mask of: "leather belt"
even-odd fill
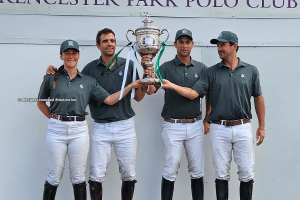
[[[84,121],[85,119],[85,117],[74,116],[70,116],[56,115],[55,115],[50,116],[54,119],[64,121]]]
[[[193,123],[197,121],[202,119],[202,116],[198,116],[197,118],[187,119],[174,119],[170,118],[168,119],[164,119],[164,121],[172,123]]]
[[[240,120],[211,120],[211,123],[222,125],[228,126],[232,126],[248,123],[250,123],[250,119],[242,119]]]

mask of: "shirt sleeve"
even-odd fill
[[[201,98],[205,97],[203,96],[209,92],[209,79],[208,74],[206,69],[201,75],[199,79],[192,87],[192,89],[196,91],[199,95]]]
[[[50,95],[50,89],[49,85],[50,81],[50,76],[54,76],[52,75],[45,75],[43,79],[43,81],[40,87],[39,93],[38,95],[38,99],[48,99],[48,98]]]
[[[260,82],[259,72],[258,72],[257,68],[255,68],[254,73],[252,77],[253,85],[252,92],[252,96],[256,97],[261,95],[262,94]]]
[[[110,95],[96,80],[95,78],[94,81],[93,86],[91,91],[92,95],[92,99],[97,102],[98,105],[100,106],[109,95],[110,97]]]

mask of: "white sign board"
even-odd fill
[[[300,18],[300,0],[0,0],[0,13],[13,14],[33,14],[56,15],[76,15],[99,16],[140,16],[140,12],[148,12],[153,16],[184,17],[209,17],[240,18]]]

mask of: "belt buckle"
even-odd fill
[[[194,117],[193,119],[187,119],[187,123],[194,123],[195,121]]]
[[[228,127],[229,126],[233,126],[234,124],[234,120],[226,120],[225,122],[225,126]],[[229,123],[233,123],[231,125],[227,125],[227,121]]]
[[[70,116],[65,116],[67,122],[68,121],[72,121],[72,117]]]

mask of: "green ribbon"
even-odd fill
[[[162,49],[160,53],[156,62],[155,70],[155,74],[158,75],[159,81],[159,83],[161,83],[163,79],[160,72],[159,67],[159,62],[162,55],[165,49],[165,42],[162,42]]]
[[[114,57],[105,68],[103,72],[101,73],[102,77],[108,70],[112,64],[116,59],[121,52],[124,48],[131,45],[132,43],[133,42],[129,42],[129,43],[120,50],[119,50],[117,54],[116,53]]]

